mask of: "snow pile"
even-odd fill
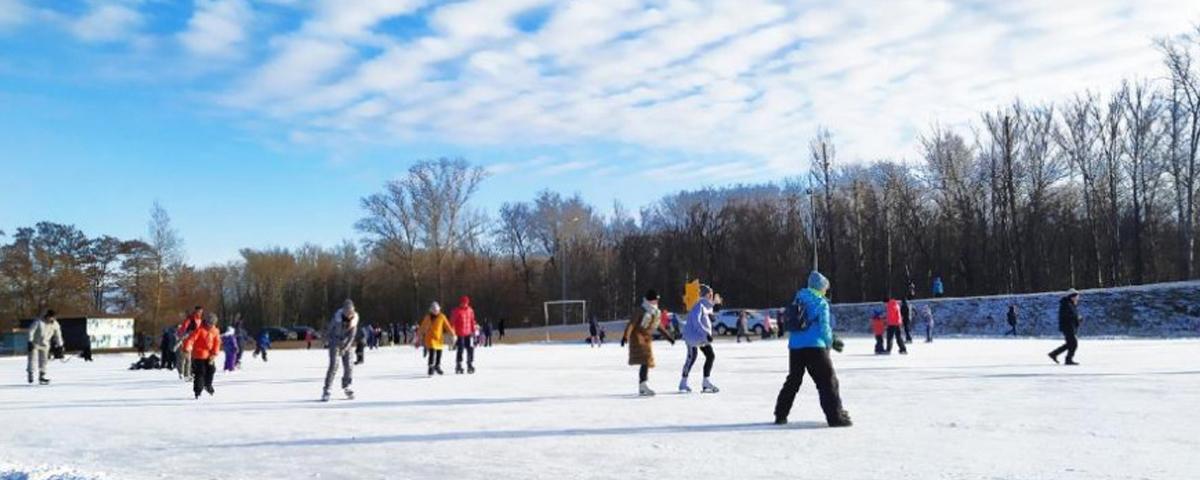
[[[102,480],[107,478],[101,475],[84,474],[70,468],[56,467],[46,465],[29,468],[25,468],[6,463],[0,463],[0,480]]]
[[[1079,308],[1083,321],[1080,334],[1086,336],[1180,337],[1200,336],[1200,281],[1191,281],[1105,289],[1083,290]],[[913,304],[917,310],[929,304],[935,317],[936,332],[943,334],[976,335],[1002,335],[1008,331],[1006,312],[1010,304],[1018,305],[1018,335],[1059,336],[1057,315],[1059,301],[1066,292],[1048,292],[1032,294],[916,300]],[[869,333],[869,318],[876,309],[882,309],[882,303],[837,304],[833,306],[839,333]],[[924,323],[921,316],[916,316],[913,335],[924,334]]]

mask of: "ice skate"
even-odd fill
[[[651,397],[656,395],[656,392],[649,387],[646,382],[640,382],[639,385],[639,396],[644,397]]]
[[[688,384],[688,381],[686,377],[682,378],[678,388],[679,393],[692,393],[692,390]]]
[[[214,388],[211,386],[206,386],[205,389],[206,392],[211,396],[215,394]]]
[[[463,374],[464,372],[464,370],[461,365],[457,365],[455,370],[455,374]]]
[[[433,376],[435,371],[434,369],[435,368],[431,366],[429,367],[428,368],[428,376],[431,377]]]
[[[443,370],[439,367],[435,367],[435,371],[437,374],[438,375],[444,375],[444,374]]]
[[[785,417],[776,416],[774,422],[775,425],[786,425],[788,422],[787,418]]]
[[[1052,353],[1049,353],[1048,356],[1055,364],[1059,364],[1060,363],[1057,357],[1057,356]]]
[[[475,372],[475,368],[472,366],[468,366],[467,371],[468,374],[474,374]]]
[[[345,389],[344,390],[344,394],[347,400],[354,400],[355,396],[353,390],[347,388]]]
[[[709,379],[705,378],[702,384],[702,393],[719,393],[720,389],[710,382]]]
[[[320,402],[328,402],[330,399],[330,394],[327,390],[322,394]]]
[[[1071,365],[1069,366],[1079,365],[1079,363],[1074,361],[1075,360],[1068,360],[1063,364],[1066,365]]]
[[[50,380],[43,375],[40,375],[38,381],[39,385],[48,385],[50,384]]]

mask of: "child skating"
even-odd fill
[[[223,370],[227,372],[234,371],[237,367],[237,359],[240,349],[238,343],[237,333],[233,326],[229,326],[221,338],[222,349],[225,357]]]
[[[881,354],[886,354],[887,352],[884,348],[884,335],[886,330],[884,316],[882,310],[876,310],[871,319],[871,326],[872,332],[875,338],[875,348],[874,353],[878,355]]]
[[[641,307],[632,315],[625,329],[621,342],[622,347],[629,343],[628,365],[639,366],[639,396],[654,396],[656,392],[648,386],[648,371],[655,366],[653,351],[653,333],[656,329],[673,345],[675,341],[674,337],[664,328],[659,320],[661,315],[658,305],[658,293],[652,289],[645,294]]]

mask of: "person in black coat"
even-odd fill
[[[911,329],[912,318],[913,316],[912,307],[909,301],[911,297],[907,297],[901,301],[901,307],[900,305],[903,330],[906,344],[912,344]]]
[[[1065,338],[1065,344],[1047,354],[1055,363],[1059,363],[1057,357],[1065,351],[1067,354],[1065,360],[1065,365],[1079,365],[1074,360],[1074,356],[1077,349],[1077,331],[1081,322],[1078,312],[1078,302],[1081,294],[1072,288],[1060,301],[1059,310],[1059,327]]]

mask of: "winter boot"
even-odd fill
[[[215,392],[213,387],[211,386],[207,386],[206,385],[205,390],[210,396],[214,395]]]
[[[326,391],[324,391],[321,397],[321,402],[328,402],[330,399],[330,392]]]
[[[344,389],[344,392],[346,399],[350,400],[354,400],[355,396],[353,390],[352,390],[348,388]]]
[[[468,365],[467,369],[467,373],[469,374],[473,374],[475,373],[475,369],[472,365]]]
[[[28,372],[27,373],[27,381],[30,385],[31,384],[34,382],[34,378],[33,373],[34,372],[30,371]]]
[[[1074,361],[1075,360],[1068,360],[1063,364],[1068,365],[1079,365],[1079,363]]]
[[[780,416],[776,416],[774,422],[775,425],[785,425],[788,423],[788,419],[785,417]]]
[[[431,367],[428,367],[428,376],[432,377],[434,375],[435,371],[435,370],[433,366],[429,366]]]
[[[841,411],[835,416],[831,418],[827,419],[829,427],[847,427],[852,426],[852,422],[847,412],[845,410]]]
[[[436,367],[435,368],[435,372],[439,375],[444,375],[444,373],[442,369],[441,369],[440,366]]]
[[[44,376],[44,374],[39,376],[39,384],[42,385],[50,385],[50,380]]]
[[[464,370],[460,363],[457,366],[456,364],[455,374],[463,374],[464,372]]]
[[[703,389],[702,388],[702,393],[718,393],[720,390],[713,384],[712,384],[708,378],[704,378],[702,385]]]
[[[646,382],[640,382],[639,385],[639,396],[644,397],[651,397],[656,395],[655,391],[649,388]]]
[[[1048,356],[1055,364],[1059,364],[1060,363],[1056,355],[1052,353],[1049,353]]]
[[[688,384],[688,380],[687,377],[683,377],[679,385],[678,389],[680,393],[690,393],[693,391]]]

